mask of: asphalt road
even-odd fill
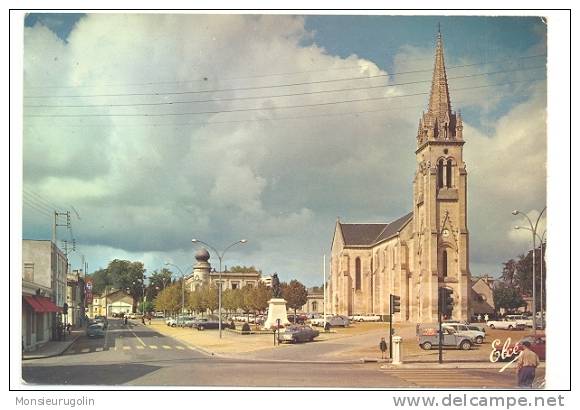
[[[91,339],[83,336],[62,356],[23,362],[22,375],[24,381],[31,384],[52,385],[101,385],[180,386],[317,387],[386,388],[391,387],[431,387],[514,388],[515,378],[512,370],[501,374],[495,369],[381,369],[378,363],[354,364],[334,363],[330,364],[312,363],[277,363],[269,361],[255,361],[224,359],[208,356],[174,339],[160,334],[143,325],[123,325],[121,320],[111,320],[105,338]]]

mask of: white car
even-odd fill
[[[443,324],[443,327],[450,328],[454,329],[457,334],[468,336],[474,340],[476,344],[483,344],[485,337],[485,332],[479,331],[481,330],[476,330],[470,329],[470,327],[466,325],[462,324],[450,323],[446,323],[448,324]]]
[[[530,317],[522,315],[506,315],[506,319],[515,321],[518,323],[522,324],[526,327],[533,327],[533,320],[531,316]]]
[[[350,320],[356,322],[377,322],[381,320],[381,317],[378,315],[370,314],[368,315],[354,315],[349,317]]]
[[[489,320],[487,321],[487,325],[492,329],[498,329],[517,330],[521,330],[525,329],[525,324],[514,320],[502,319],[504,320]]]

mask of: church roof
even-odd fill
[[[411,212],[390,223],[377,223],[371,224],[367,223],[360,224],[356,223],[352,224],[344,223],[339,223],[344,241],[346,246],[372,246],[390,238],[390,237],[395,236],[406,223],[412,218],[413,213]]]
[[[432,119],[442,123],[447,119],[451,117],[451,105],[445,67],[442,37],[440,31],[437,37],[435,61],[428,110],[428,116]]]

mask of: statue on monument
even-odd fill
[[[272,275],[272,280],[271,284],[274,298],[282,298],[282,291],[277,273],[276,273]]]

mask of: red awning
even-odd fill
[[[62,312],[62,308],[58,307],[50,299],[46,297],[36,296],[24,296],[25,301],[33,308],[36,313]]]
[[[32,307],[35,312],[42,313],[44,312],[44,308],[42,304],[38,301],[37,300],[35,296],[24,296],[24,299],[29,306]]]
[[[36,298],[39,303],[43,306],[44,312],[62,312],[62,308],[57,306],[53,301],[48,298],[44,297],[41,297],[37,296]]]

